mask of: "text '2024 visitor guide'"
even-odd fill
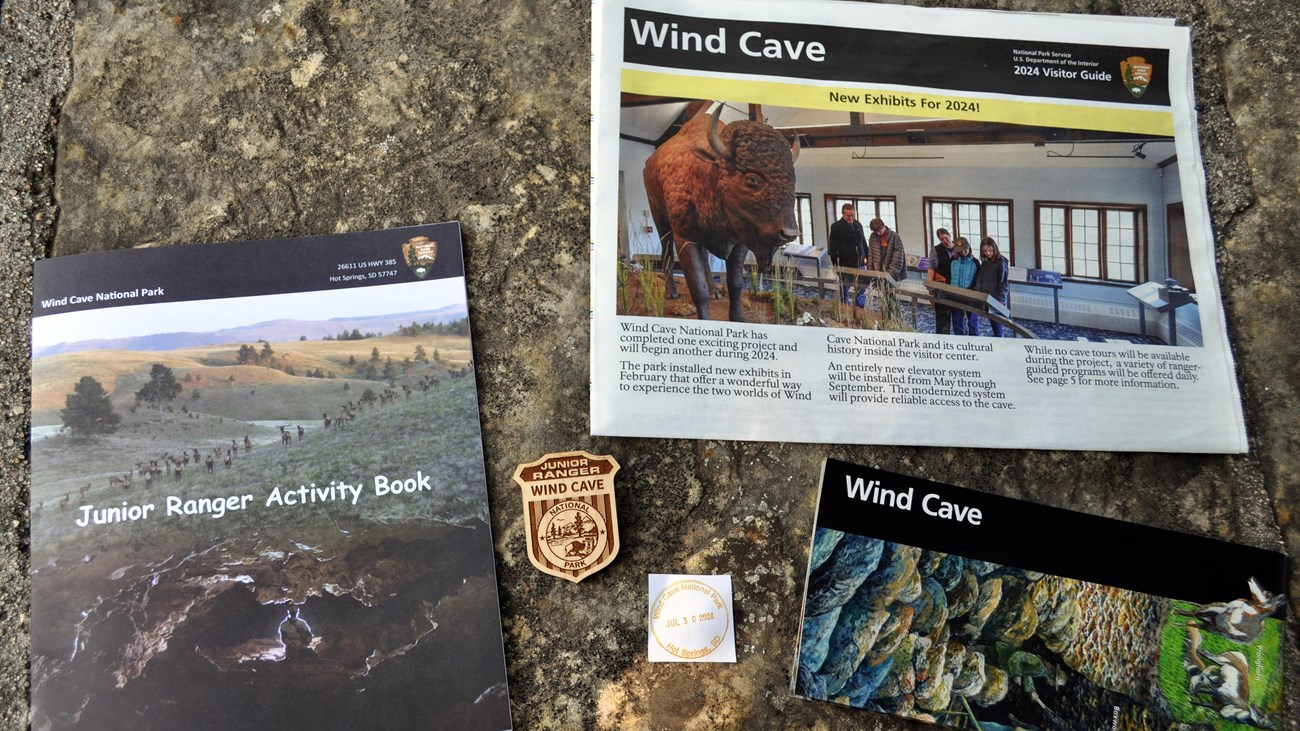
[[[139,728],[144,719],[157,728],[354,728],[362,726],[504,729],[511,725],[482,455],[459,227],[454,223],[312,238],[114,251],[37,262],[32,365],[32,691],[34,728]]]
[[[1188,29],[1158,20],[963,11],[827,2],[720,2],[601,0],[593,7],[592,431],[597,434],[819,442],[1238,453],[1248,447],[1220,299],[1195,122]]]
[[[1283,699],[1282,656],[1286,571],[1282,554],[1035,504],[830,460],[823,467],[792,685],[795,695],[963,729],[1072,729],[1279,728]]]

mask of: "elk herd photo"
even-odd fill
[[[61,398],[54,392],[38,399],[38,406],[52,406],[61,399],[57,424],[34,429],[34,447],[53,455],[41,463],[54,466],[35,484],[47,486],[32,499],[33,519],[51,508],[62,514],[88,501],[103,503],[164,486],[183,493],[198,481],[212,487],[212,477],[240,471],[240,465],[259,453],[284,457],[318,439],[345,432],[363,413],[382,411],[438,391],[447,379],[464,379],[472,370],[466,336],[444,334],[418,339],[401,335],[346,338],[264,344],[261,358],[251,346],[207,346],[199,349],[156,352],[89,351],[51,356],[36,364],[63,373],[76,385]],[[454,359],[463,346],[466,360]]]

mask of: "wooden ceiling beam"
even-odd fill
[[[946,120],[925,121],[915,122],[837,125],[815,127],[798,127],[797,131],[806,144],[815,147],[849,147],[860,146],[989,144],[1026,143],[1123,141],[1150,139],[1150,136],[1125,133],[1031,127],[1004,124]]]
[[[693,99],[645,95],[622,92],[621,97],[620,106],[626,108],[632,108],[698,101]]]
[[[653,144],[657,148],[673,136],[691,119],[702,110],[712,105],[713,101],[691,100],[674,121]]]

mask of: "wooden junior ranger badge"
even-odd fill
[[[528,557],[535,567],[545,573],[577,582],[610,564],[620,550],[613,481],[620,464],[610,455],[597,456],[581,451],[548,454],[534,462],[518,465],[513,478],[520,485],[524,511]]]

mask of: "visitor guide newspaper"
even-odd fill
[[[456,728],[503,729],[511,725],[458,223],[294,239],[123,250],[37,261],[32,353],[32,724],[34,728]]]
[[[791,689],[796,695],[958,728],[1093,729],[1278,728],[1284,700],[1282,656],[1286,575],[1284,554],[1019,501],[828,459],[823,469]]]
[[[1248,449],[1219,290],[1195,120],[1188,30],[1166,21],[882,6],[863,3],[599,0],[594,4],[591,340],[591,425],[595,434],[817,442],[1234,453]]]

